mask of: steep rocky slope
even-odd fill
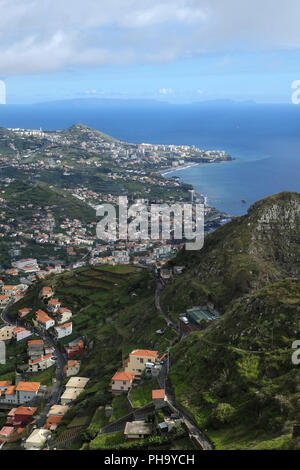
[[[300,275],[300,193],[283,192],[257,202],[249,210],[247,215],[239,217],[206,237],[203,250],[197,251],[182,251],[173,261],[173,265],[184,265],[188,268],[183,276],[168,285],[162,297],[162,303],[165,308],[175,312],[181,312],[184,308],[210,300],[224,313],[231,300],[262,287],[270,283],[286,278]]]

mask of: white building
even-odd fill
[[[71,334],[72,334],[72,323],[70,322],[62,325],[56,326],[54,327],[54,331],[57,338],[58,339],[62,338]]]
[[[36,372],[45,370],[52,366],[55,363],[52,359],[52,354],[48,354],[46,355],[45,355],[35,359],[29,360],[29,372]]]
[[[27,450],[39,450],[43,448],[48,440],[51,436],[51,432],[48,430],[41,428],[43,429],[35,429],[30,435],[25,442],[24,447]]]

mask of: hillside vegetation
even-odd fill
[[[199,251],[182,251],[173,259],[172,265],[184,265],[189,269],[174,282],[170,283],[165,290],[162,297],[162,304],[165,309],[178,314],[191,306],[200,304],[208,300],[214,303],[223,313],[232,300],[252,291],[259,289],[271,282],[275,282],[285,278],[300,275],[300,193],[283,192],[257,202],[250,208],[247,215],[235,219],[206,237],[203,249]]]
[[[218,448],[232,449],[241,448],[289,448],[300,444],[291,439],[293,426],[300,422],[300,368],[292,364],[292,342],[300,337],[300,251],[300,195],[295,193],[281,193],[256,203],[246,216],[240,217],[207,238],[204,249],[197,254],[180,253],[174,263],[187,265],[187,273],[167,287],[164,297],[166,303],[173,296],[174,309],[181,310],[183,306],[179,299],[182,292],[185,300],[191,295],[188,304],[194,305],[207,300],[213,301],[224,314],[204,331],[192,333],[172,349],[172,363],[170,379],[177,401],[190,410],[198,423],[208,434]]]

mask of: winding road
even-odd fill
[[[183,421],[189,433],[190,438],[197,442],[199,447],[203,450],[213,450],[213,445],[209,440],[200,430],[196,424],[195,421],[190,418],[185,410],[182,406],[177,405],[173,397],[171,392],[166,385],[166,379],[169,371],[170,361],[170,354],[168,349],[168,359],[163,365],[161,373],[158,378],[159,383],[162,388],[165,388],[166,399],[170,408],[176,413],[177,413],[183,417]],[[155,303],[156,309],[161,313],[165,320],[168,326],[172,327],[178,337],[178,330],[175,324],[163,311],[161,307],[160,300],[161,294],[164,288],[158,273],[154,272],[156,282]]]

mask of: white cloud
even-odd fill
[[[159,92],[159,94],[164,95],[168,95],[173,93],[173,92],[172,88],[162,88],[158,90]]]
[[[300,0],[253,0],[249,2],[238,0],[87,0],[0,0],[0,75],[43,73],[59,70],[69,66],[93,66],[111,64],[128,64],[171,61],[181,57],[190,57],[197,54],[213,52],[229,52],[244,48],[263,49],[300,49]]]
[[[85,90],[84,93],[86,95],[90,95],[94,96],[99,95],[104,95],[105,93],[104,91],[93,89],[87,89],[89,90]]]
[[[195,92],[198,94],[201,95],[205,92],[203,90],[199,89]]]

